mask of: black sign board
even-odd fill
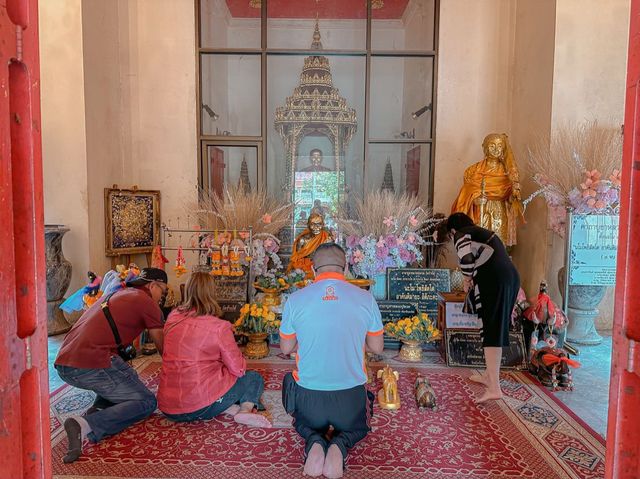
[[[392,300],[406,301],[417,304],[420,312],[426,312],[435,323],[437,316],[438,292],[450,292],[450,271],[446,269],[393,268],[387,269],[387,299]]]
[[[448,329],[445,332],[446,361],[448,366],[479,367],[485,367],[485,362],[480,331]],[[507,348],[503,348],[502,363],[501,367],[508,369],[523,369],[527,367],[526,353],[527,353],[522,332],[509,332],[509,340],[510,346]]]
[[[417,312],[417,304],[407,301],[383,300],[378,300],[377,303],[381,313],[383,325],[391,321],[396,321],[407,317],[414,316]],[[385,336],[384,339],[384,345],[385,349],[399,349],[402,344],[398,340]]]

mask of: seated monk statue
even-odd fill
[[[307,222],[307,228],[300,233],[296,238],[293,245],[293,250],[287,270],[288,272],[297,268],[305,271],[307,280],[314,277],[311,258],[316,249],[323,243],[333,242],[334,238],[329,230],[325,228],[324,220],[323,216],[317,213],[311,213]]]
[[[479,226],[494,231],[507,246],[516,245],[516,229],[518,218],[524,221],[522,200],[520,194],[519,174],[509,142],[506,134],[493,133],[486,136],[483,142],[484,159],[468,167],[464,173],[464,183],[457,198],[453,204],[451,213],[460,212],[467,214]]]

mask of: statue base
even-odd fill
[[[599,345],[604,339],[597,333],[594,322],[599,313],[599,309],[584,310],[576,309],[569,307],[568,310],[569,322],[566,337],[566,341],[573,343],[585,345]]]
[[[47,328],[48,336],[52,336],[65,333],[71,329],[71,325],[66,320],[63,312],[59,306],[65,300],[63,299],[53,301],[47,301]]]
[[[384,395],[384,391],[380,390],[378,393],[378,402],[381,408],[389,410],[396,410],[400,409],[401,404],[400,403],[400,399],[399,399],[395,402],[386,402]]]

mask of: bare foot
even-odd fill
[[[492,400],[499,400],[503,398],[503,395],[500,389],[497,390],[489,389],[479,398],[475,400],[475,404],[479,404]]]
[[[472,382],[478,383],[487,386],[488,380],[484,374],[472,374],[468,379]]]
[[[337,479],[343,477],[343,458],[341,450],[335,444],[330,446],[327,452],[322,472],[325,478],[330,479]]]
[[[325,455],[324,450],[320,443],[315,443],[311,448],[307,457],[304,467],[303,474],[312,477],[317,477],[321,476],[323,472],[323,468],[325,460]]]
[[[232,404],[228,409],[223,412],[223,414],[227,415],[234,416],[240,411],[240,406],[237,404]]]
[[[234,417],[234,421],[240,424],[246,425],[252,427],[272,428],[272,426],[270,422],[267,418],[260,414],[255,413],[239,412]]]

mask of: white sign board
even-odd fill
[[[615,285],[619,219],[618,215],[602,215],[589,214],[585,215],[569,215],[570,221],[571,235],[569,259],[569,285],[610,286]]]
[[[482,320],[476,315],[467,314],[462,311],[463,307],[463,302],[446,302],[446,328],[465,329],[480,329],[482,326]]]

